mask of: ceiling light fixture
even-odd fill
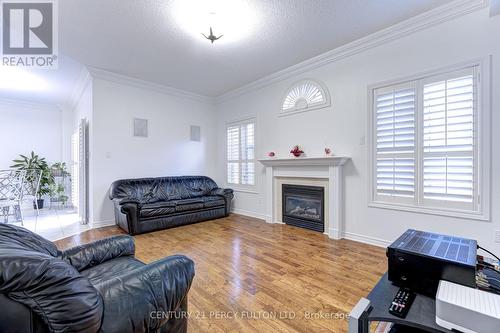
[[[202,34],[206,39],[210,40],[212,44],[217,40],[224,36],[222,35],[218,36],[218,37],[213,34],[212,26],[210,24],[210,28],[209,30],[210,32],[208,36],[202,33]],[[211,12],[210,14],[209,12],[210,22],[208,23],[212,24],[216,23],[216,16],[215,12]]]
[[[224,36],[222,35],[221,35],[217,37],[213,34],[212,27],[210,27],[210,32],[209,36],[206,36],[206,35],[202,33],[202,34],[206,39],[210,40],[212,44],[213,44],[215,40],[219,40],[219,39]]]
[[[172,15],[179,27],[194,38],[200,41],[204,40],[199,33],[212,42],[219,39],[222,35],[215,35],[214,33],[223,33],[223,37],[217,43],[225,44],[235,42],[244,39],[254,32],[257,24],[257,15],[254,7],[250,5],[248,1],[242,0],[175,0],[169,14]],[[210,34],[205,35],[208,27]]]

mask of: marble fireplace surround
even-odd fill
[[[333,156],[335,157],[303,157],[280,159],[282,158],[262,159],[258,161],[266,167],[266,176],[265,180],[266,194],[266,221],[269,223],[282,223],[282,184],[318,186],[325,189],[325,232],[331,239],[341,239],[343,234],[343,227],[344,223],[343,219],[344,205],[343,180],[342,167],[351,158]]]

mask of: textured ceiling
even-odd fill
[[[60,46],[63,53],[87,65],[205,95],[217,96],[272,73],[357,39],[448,2],[448,0],[258,0],[239,1],[255,14],[255,28],[239,41],[229,42],[223,38],[212,45],[200,35],[194,39],[193,33],[183,30],[176,17],[176,1],[154,0],[60,0]],[[231,34],[230,30],[217,33]]]
[[[429,10],[453,0],[105,0],[59,0],[59,29],[60,61],[58,70],[39,70],[34,73],[46,81],[48,89],[36,92],[0,90],[0,98],[20,99],[51,104],[63,104],[67,102],[83,65],[94,67],[200,94],[215,97],[273,73]],[[227,27],[213,33],[225,35],[213,44],[201,37],[203,24],[193,28],[188,28],[199,19],[195,17],[212,6],[224,14],[229,14],[233,28]]]

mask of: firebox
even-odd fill
[[[287,224],[312,230],[322,232],[324,232],[324,187],[296,185],[282,184],[282,210],[283,222]]]

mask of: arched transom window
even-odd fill
[[[293,85],[288,91],[283,101],[281,113],[286,114],[316,109],[326,107],[330,105],[330,99],[326,88],[321,84],[312,80],[301,80]]]

